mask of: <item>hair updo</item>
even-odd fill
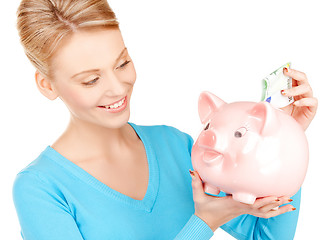
[[[17,27],[19,34],[21,43],[28,58],[35,67],[45,77],[51,79],[53,76],[51,70],[51,58],[62,41],[68,36],[79,29],[108,28],[119,28],[119,24],[114,13],[108,4],[107,0],[22,0],[17,11]]]

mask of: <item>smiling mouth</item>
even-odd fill
[[[120,100],[117,101],[111,104],[102,106],[97,106],[101,108],[112,109],[116,109],[122,106],[126,100],[127,98],[127,96],[126,96]]]

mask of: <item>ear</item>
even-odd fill
[[[271,135],[277,131],[279,127],[279,121],[275,112],[275,110],[271,105],[270,103],[266,102],[258,102],[249,112],[249,114],[253,121],[254,126],[256,127],[260,135],[264,136],[268,136]]]
[[[225,102],[213,94],[209,92],[205,91],[200,94],[198,102],[198,111],[200,119],[202,124],[206,123],[210,118],[211,114],[219,109],[222,105],[226,104]]]
[[[38,70],[36,70],[35,75],[36,84],[40,92],[46,97],[51,100],[57,99],[58,95],[53,87],[53,83],[48,79],[43,76]]]

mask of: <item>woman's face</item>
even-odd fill
[[[124,44],[121,33],[119,29],[104,30],[80,31],[75,33],[69,38],[65,40],[52,59],[53,75],[52,86],[58,95],[66,105],[70,111],[74,122],[81,121],[98,125],[110,128],[117,128],[122,126],[128,121],[130,113],[130,100],[133,88],[136,78],[136,74],[133,63]]]

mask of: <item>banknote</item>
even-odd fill
[[[283,68],[290,68],[291,64],[290,62],[285,64],[264,78],[262,81],[263,88],[262,97],[261,101],[265,101],[270,102],[273,106],[277,108],[281,108],[286,106],[294,102],[294,101],[293,97],[289,97],[281,95],[281,90],[286,89],[292,88],[292,78],[284,75],[283,72]]]

